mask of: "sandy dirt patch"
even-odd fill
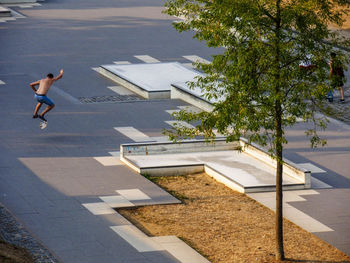
[[[28,251],[24,249],[7,243],[1,240],[0,241],[0,263],[34,263],[34,261]]]
[[[204,174],[186,176],[168,177],[154,177],[150,179],[183,201],[184,204],[147,206],[133,209],[123,209],[117,210],[150,236],[158,236],[175,235],[184,240],[213,263],[252,262],[275,262],[275,238],[274,225],[275,219],[274,212],[245,195],[232,190]],[[350,262],[350,257],[323,241],[287,220],[284,220],[285,256],[295,262]]]

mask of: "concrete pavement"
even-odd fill
[[[64,0],[59,2],[48,1],[32,8],[10,7],[26,18],[0,24],[0,42],[5,43],[0,50],[0,107],[3,117],[0,126],[0,200],[34,236],[38,238],[61,262],[179,262],[167,249],[141,252],[122,237],[124,228],[138,236],[125,220],[104,204],[120,202],[134,204],[177,202],[174,198],[126,167],[116,164],[107,166],[109,153],[119,152],[119,144],[131,142],[131,138],[115,129],[117,127],[133,127],[144,134],[143,139],[154,137],[161,138],[161,129],[170,127],[171,119],[170,112],[188,104],[178,100],[116,100],[96,101],[96,98],[110,98],[121,88],[91,69],[100,65],[125,61],[136,63],[146,55],[163,62],[176,61],[182,63],[189,63],[188,57],[198,56],[205,59],[210,59],[209,55],[216,52],[191,39],[191,33],[179,34],[170,26],[173,19],[158,15],[163,2],[154,0],[140,1],[102,1]],[[296,163],[311,163],[325,171],[313,174],[317,179],[330,185],[332,189],[317,189],[318,194],[303,196],[305,201],[301,202],[291,198],[288,204],[333,230],[314,233],[344,251],[350,253],[348,221],[350,214],[348,205],[350,184],[349,164],[349,126],[332,120],[329,130],[324,133],[329,142],[329,147],[311,150],[303,132],[304,127],[302,123],[288,131],[289,144],[286,149],[286,157]],[[38,121],[31,118],[35,103],[29,83],[42,77],[50,70],[56,75],[61,67],[65,69],[65,77],[55,84],[49,95],[58,106],[48,115],[49,124],[46,130],[40,130]],[[148,199],[130,200],[117,191],[131,190]]]

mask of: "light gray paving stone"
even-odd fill
[[[151,198],[139,189],[126,189],[122,190],[116,190],[117,193],[121,195],[125,198],[130,201],[143,200],[151,199]]]
[[[161,62],[159,60],[152,57],[148,55],[135,55],[134,57],[146,63],[157,63]]]
[[[125,65],[132,64],[128,61],[115,61],[112,63],[119,65]]]
[[[124,217],[118,213],[114,213],[116,214],[110,214],[100,215],[99,218],[104,221],[109,225],[131,225],[131,223]]]
[[[120,158],[112,156],[105,156],[101,157],[94,157],[94,159],[103,165],[106,166],[123,165],[121,161],[120,162]]]
[[[100,196],[101,201],[102,200],[111,207],[114,208],[127,207],[131,207],[135,206],[135,205],[122,196],[118,196],[117,195],[113,196]]]
[[[185,263],[210,263],[209,261],[189,246],[181,240],[175,236],[164,236],[162,237],[152,237],[151,239],[157,242],[158,243],[166,250],[172,255],[177,258],[180,262]]]
[[[137,228],[135,226],[131,225],[125,225],[123,226],[112,226],[111,229],[124,239],[131,245],[140,252],[157,251],[164,250],[158,243],[153,241]]]
[[[109,205],[104,202],[100,202],[96,203],[90,203],[82,204],[83,206],[89,210],[92,214],[96,215],[107,214],[111,214],[116,213]]]

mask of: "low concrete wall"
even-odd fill
[[[199,173],[205,171],[205,166],[200,164],[192,164],[194,165],[189,164],[189,165],[158,167],[144,167],[140,169],[140,174],[144,175],[157,176],[172,176],[185,175]]]
[[[180,143],[166,142],[145,143],[123,144],[120,146],[120,150],[121,156],[134,155],[164,154],[192,152],[214,151],[231,150],[236,150],[240,148],[239,142],[231,142],[227,143],[225,139],[219,139],[215,140],[215,144],[201,140],[188,141],[184,141]]]
[[[242,146],[242,151],[248,154],[270,166],[276,169],[277,165],[277,163],[276,159],[272,158],[270,154],[258,146],[254,144],[249,144],[246,140],[242,138],[240,141],[240,145]],[[294,178],[300,181],[305,184],[305,188],[310,188],[311,186],[311,172],[306,170],[306,169],[294,167],[290,162],[289,160],[285,159],[284,160],[283,169],[283,173],[285,173]]]
[[[236,182],[231,179],[229,179],[225,176],[219,172],[209,166],[205,165],[204,168],[205,173],[206,173],[217,181],[221,183],[222,183],[228,187],[241,193],[243,193],[247,192],[247,189],[246,189],[240,184]]]

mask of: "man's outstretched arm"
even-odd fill
[[[63,69],[61,69],[60,72],[60,74],[52,80],[56,81],[62,78],[62,77],[64,73]]]
[[[35,93],[37,90],[35,87],[35,86],[40,84],[40,80],[32,83],[30,83],[30,85],[31,89],[32,88]]]

